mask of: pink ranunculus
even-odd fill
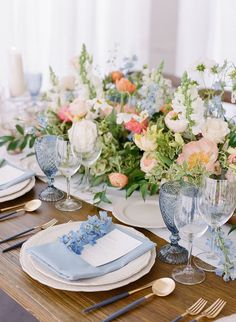
[[[71,122],[73,117],[72,116],[69,110],[69,107],[67,106],[61,106],[58,112],[57,113],[58,116],[61,121],[66,122]]]
[[[131,132],[138,134],[142,133],[143,131],[147,129],[148,124],[148,120],[146,119],[141,122],[139,122],[136,120],[132,118],[129,122],[127,122],[124,124],[125,128]]]
[[[115,173],[110,173],[108,177],[110,182],[113,187],[122,188],[126,186],[128,182],[128,177],[125,175],[121,173],[117,173],[119,172]]]
[[[155,157],[155,153],[151,152],[144,152],[144,153],[140,161],[140,167],[142,171],[148,174],[151,173],[151,172],[157,164],[157,159]]]
[[[228,159],[228,163],[231,164],[236,164],[236,154],[232,154],[230,155],[229,155]]]
[[[177,164],[183,164],[183,162],[187,162],[189,169],[191,169],[195,167],[196,166],[201,165],[205,167],[208,171],[214,172],[215,168],[215,164],[217,160],[218,156],[218,150],[217,145],[216,143],[204,138],[203,138],[198,141],[193,141],[188,143],[183,146],[182,152],[179,156],[177,160]]]

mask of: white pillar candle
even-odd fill
[[[10,51],[9,62],[9,88],[11,96],[15,97],[20,96],[24,94],[26,90],[24,76],[22,60],[21,54],[17,51],[15,47],[12,47]]]

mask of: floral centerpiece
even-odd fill
[[[226,120],[221,102],[221,97],[228,86],[232,89],[232,101],[235,101],[236,83],[236,69],[234,65],[226,61],[221,65],[212,61],[198,62],[182,75],[181,85],[177,89],[173,89],[170,80],[163,77],[163,63],[151,70],[145,65],[141,70],[135,70],[134,64],[136,57],[125,60],[125,64],[119,69],[115,69],[103,77],[99,77],[94,71],[92,58],[83,45],[81,53],[78,57],[73,58],[71,62],[73,73],[60,79],[55,74],[50,67],[51,88],[43,97],[47,107],[42,115],[38,117],[34,126],[25,128],[21,125],[16,125],[17,134],[0,137],[0,145],[7,144],[9,150],[22,149],[28,145],[33,146],[36,137],[45,133],[57,135],[66,134],[71,129],[82,139],[85,146],[90,144],[90,140],[93,136],[95,123],[102,142],[102,152],[97,162],[91,166],[91,171],[94,185],[105,182],[119,188],[124,188],[128,197],[136,190],[140,190],[144,199],[148,193],[153,194],[157,193],[161,183],[168,180],[187,180],[195,184],[199,184],[203,175],[219,174],[223,171],[227,172],[228,178],[232,178],[236,172],[236,126],[231,120]],[[104,201],[108,201],[104,191],[96,194],[95,198]],[[74,144],[78,144],[75,139]]]

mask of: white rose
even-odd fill
[[[63,90],[74,90],[75,86],[75,77],[73,75],[69,75],[64,77],[63,77],[60,82],[60,88]]]
[[[144,152],[144,153],[140,161],[140,166],[141,170],[147,174],[151,174],[152,171],[157,164],[157,159],[155,157],[155,153],[153,152]]]
[[[126,123],[130,121],[133,117],[134,119],[135,114],[127,113],[119,113],[117,114],[116,123],[119,124]]]
[[[203,127],[202,132],[203,137],[216,143],[216,144],[221,143],[223,143],[226,135],[230,132],[227,122],[224,121],[224,120],[216,118],[210,118],[208,117]]]
[[[69,129],[68,133],[70,142],[75,148],[78,152],[85,153],[91,152],[93,150],[94,144],[97,138],[98,134],[96,124],[90,120],[82,119],[83,120],[73,123],[73,126]]]
[[[72,115],[76,117],[80,118],[86,115],[89,110],[89,104],[84,100],[79,99],[81,98],[76,98],[69,106],[69,110]]]
[[[180,115],[178,114],[174,111],[171,111],[166,115],[164,120],[166,125],[169,129],[175,133],[180,133],[184,132],[187,128],[188,124],[188,121],[185,119],[179,119]]]

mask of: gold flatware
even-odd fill
[[[106,299],[87,308],[82,311],[85,313],[87,313],[92,311],[96,309],[107,305],[115,302],[119,300],[127,297],[130,295],[145,289],[151,287],[154,283],[157,280],[155,280],[151,282],[147,284],[146,284],[139,288],[133,290],[120,293],[112,297]]]
[[[108,316],[107,318],[103,320],[103,322],[107,322],[112,321],[112,320],[136,307],[140,304],[144,302],[149,298],[155,295],[158,296],[163,297],[167,296],[173,292],[175,288],[175,283],[173,279],[169,278],[160,278],[153,283],[152,288],[152,293],[150,293],[145,296],[140,298],[117,311]]]
[[[14,214],[18,213],[22,211],[28,212],[32,212],[36,210],[40,207],[42,203],[41,200],[35,199],[36,200],[32,200],[26,203],[23,208],[18,209],[12,212],[4,214],[0,216],[0,220],[3,219],[4,219]]]
[[[212,319],[216,317],[222,310],[223,309],[227,302],[219,298],[210,306],[210,307],[205,310],[198,316],[193,320],[190,322],[193,322],[197,321],[203,317],[207,317],[208,319]]]
[[[199,314],[203,309],[206,306],[207,302],[207,301],[202,298],[199,298],[193,305],[186,309],[186,311],[179,316],[177,317],[173,320],[170,322],[175,322],[179,321],[187,315],[191,315],[193,316]]]
[[[49,228],[55,225],[58,222],[55,218],[50,221],[42,225],[34,227],[31,229],[29,229],[28,232],[39,228],[42,230],[48,229]],[[2,250],[3,253],[20,247],[24,244],[23,243],[27,241],[27,239],[24,240],[19,242],[13,245]],[[23,231],[25,232],[21,232],[21,234],[26,233],[27,231]],[[19,234],[18,235],[19,237]]]
[[[1,244],[3,243],[14,239],[29,232],[39,229],[44,230],[56,224],[58,222],[55,218],[46,223],[41,225],[35,226],[33,227],[16,234],[9,237],[0,241],[0,245]]]
[[[37,200],[39,199],[33,199],[35,200],[30,200],[30,201],[19,204],[12,206],[7,207],[0,209],[0,212],[2,212],[10,210],[21,207],[23,207],[28,204]]]

